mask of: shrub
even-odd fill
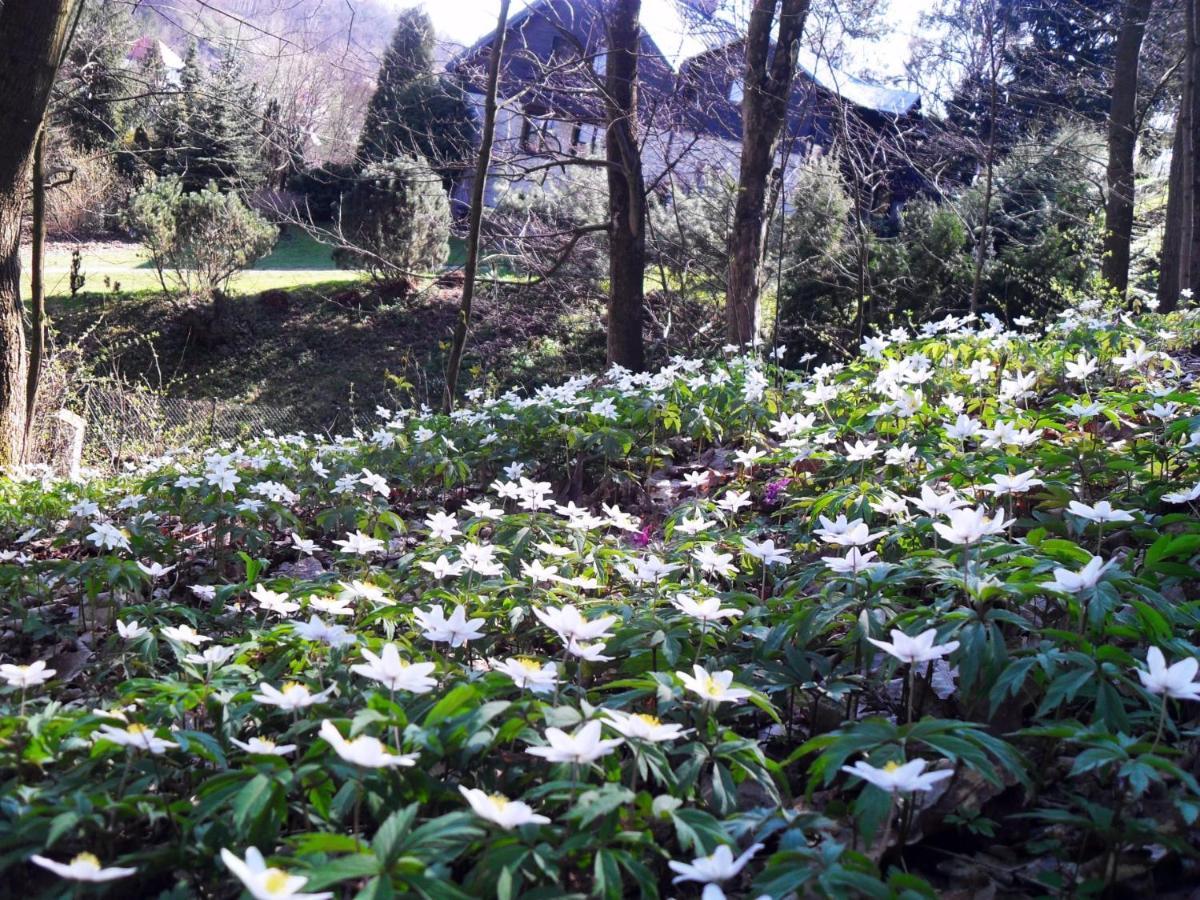
[[[534,275],[552,275],[557,283],[574,290],[595,292],[608,274],[607,234],[600,232],[588,233],[576,238],[575,229],[607,221],[607,180],[603,169],[570,167],[566,173],[537,182],[515,182],[499,193],[493,208],[485,211],[484,232],[490,246],[509,257],[512,268]]]
[[[125,224],[146,246],[166,291],[169,278],[186,296],[210,298],[214,301],[214,313],[220,315],[220,300],[234,274],[247,268],[271,251],[277,238],[277,229],[248,207],[235,193],[221,193],[213,182],[198,192],[184,193],[179,177],[152,178],[132,198],[125,216]]]
[[[424,273],[442,266],[449,253],[450,214],[448,200],[439,178],[421,158],[397,157],[367,167],[341,200],[339,231],[345,244],[333,254],[339,265],[367,272],[376,278]]]

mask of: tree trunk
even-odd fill
[[[772,53],[772,33],[777,0],[754,0],[746,40],[746,61],[743,74],[742,137],[738,185],[728,251],[729,268],[726,310],[728,340],[735,345],[751,345],[757,337],[766,223],[764,215],[768,183],[787,116],[799,45],[811,0],[782,0],[777,34]]]
[[[606,147],[609,229],[609,284],[607,362],[638,372],[645,368],[643,333],[646,204],[642,166],[637,138],[637,72],[640,47],[640,0],[611,0],[608,11],[608,39],[605,88],[607,112]]]
[[[501,0],[496,32],[490,58],[480,145],[476,162],[469,214],[463,289],[447,367],[443,404],[444,411],[448,413],[453,409],[470,320],[477,273],[481,224],[485,201],[487,179],[490,166],[494,138],[499,74],[505,41],[510,0]]]
[[[1002,61],[1006,53],[1009,22],[1009,12],[1005,9],[1004,18],[997,45],[995,17],[998,11],[996,1],[992,0],[985,14],[984,33],[989,61],[989,99],[988,108],[989,132],[985,152],[985,179],[979,231],[977,239],[969,305],[969,312],[974,315],[977,311],[981,295],[985,261],[989,247],[990,214],[994,191],[994,172],[996,160],[998,97]]]
[[[19,248],[24,197],[29,177],[34,145],[42,123],[52,85],[65,48],[79,0],[6,0],[0,7],[0,136],[0,261],[0,466],[16,463],[23,443],[26,417],[27,368],[20,284]]]
[[[1159,264],[1159,279],[1156,293],[1160,311],[1169,312],[1176,308],[1179,296],[1184,206],[1185,201],[1183,184],[1184,164],[1184,133],[1186,118],[1182,104],[1176,123],[1168,181],[1168,198],[1165,225]]]
[[[1200,163],[1195,156],[1200,150],[1200,0],[1185,0],[1186,11],[1188,84],[1189,90],[1184,170],[1187,181],[1188,204],[1185,208],[1185,241],[1182,245],[1185,264],[1181,273],[1181,284],[1191,291],[1193,300],[1200,294]]]
[[[36,402],[45,349],[45,302],[44,269],[46,228],[45,217],[46,183],[45,158],[46,128],[43,126],[36,140],[32,166],[32,202],[30,288],[30,344],[26,396],[26,419],[24,428],[22,458],[28,462],[31,449],[29,441],[36,411]]]
[[[1135,157],[1137,137],[1137,96],[1139,63],[1143,39],[1153,0],[1128,0],[1124,8],[1121,29],[1116,43],[1113,70],[1113,78],[1107,134],[1106,204],[1102,269],[1104,279],[1123,297],[1127,291],[1134,212],[1135,186]]]

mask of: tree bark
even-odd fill
[[[491,161],[496,119],[498,83],[506,35],[506,29],[510,0],[501,0],[496,30],[490,57],[480,144],[476,162],[469,214],[463,289],[447,367],[443,404],[444,411],[448,413],[453,409],[471,316],[478,264],[481,224],[485,201],[487,179]]]
[[[1184,171],[1187,185],[1182,256],[1184,264],[1181,268],[1180,284],[1190,290],[1194,300],[1200,293],[1200,163],[1195,156],[1200,150],[1200,0],[1185,0],[1186,11],[1188,87],[1187,103],[1189,112],[1185,137]]]
[[[606,148],[609,227],[609,280],[607,362],[638,372],[645,368],[643,328],[646,202],[641,158],[637,138],[637,74],[640,45],[640,0],[611,0],[608,10],[605,90],[607,111]]]
[[[767,188],[788,111],[799,45],[811,0],[782,0],[777,33],[772,53],[772,32],[778,0],[754,0],[746,40],[746,60],[743,74],[742,137],[738,185],[728,251],[729,265],[726,311],[728,340],[735,345],[751,345],[757,337],[766,225],[765,212]]]
[[[1123,297],[1127,292],[1134,213],[1135,185],[1135,157],[1137,138],[1137,104],[1138,74],[1142,43],[1153,0],[1128,0],[1124,7],[1121,27],[1115,47],[1112,88],[1107,134],[1106,198],[1102,274],[1109,285]]]
[[[1003,13],[1004,17],[997,45],[996,27],[997,3],[991,0],[985,13],[984,26],[984,39],[987,43],[987,53],[989,61],[989,132],[985,152],[985,179],[979,231],[976,243],[974,266],[969,304],[970,314],[977,313],[981,295],[985,261],[989,247],[990,214],[994,191],[994,173],[996,160],[998,99],[1001,69],[1006,50],[1010,18],[1007,7]]]
[[[44,267],[46,228],[45,213],[46,185],[45,157],[46,129],[43,125],[35,143],[31,177],[32,202],[30,282],[30,345],[26,387],[26,419],[24,427],[22,458],[28,462],[30,450],[29,441],[36,411],[36,401],[45,349],[45,302]]]
[[[23,444],[26,416],[27,367],[20,286],[19,252],[24,198],[31,167],[34,144],[42,124],[54,79],[67,42],[79,0],[6,0],[0,7],[0,136],[0,262],[0,466],[16,464]]]
[[[1176,123],[1168,182],[1168,198],[1165,225],[1159,264],[1159,279],[1156,293],[1160,311],[1169,312],[1176,308],[1179,296],[1184,204],[1183,174],[1184,164],[1184,130],[1187,124],[1182,105]]]

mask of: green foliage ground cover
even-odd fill
[[[1200,398],[1169,352],[1196,342],[1195,313],[1127,318],[1086,303],[1043,331],[949,318],[913,334],[874,337],[853,363],[785,372],[754,358],[676,360],[654,375],[616,373],[497,396],[480,394],[451,418],[420,409],[379,409],[375,426],[339,440],[296,434],[147,460],[118,478],[71,484],[31,476],[0,481],[1,590],[8,601],[0,702],[0,881],[18,894],[56,896],[72,889],[52,868],[77,860],[71,873],[115,879],[91,889],[142,896],[287,897],[298,891],[363,897],[764,896],[1064,896],[1165,891],[1197,880],[1197,705]]]

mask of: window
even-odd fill
[[[582,124],[576,124],[571,128],[570,143],[570,152],[574,155],[583,143],[582,132]]]
[[[744,96],[744,83],[742,77],[735,77],[730,84],[728,94],[728,99],[734,103],[741,103]]]
[[[598,50],[593,57],[592,66],[596,75],[603,76],[606,74],[606,60],[607,54]]]

